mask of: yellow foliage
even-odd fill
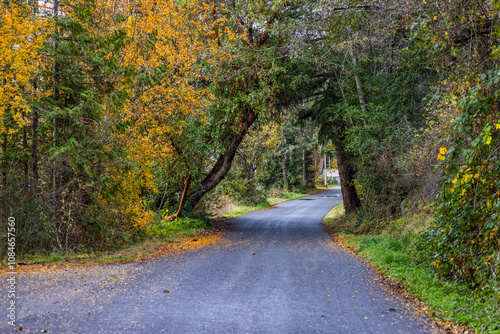
[[[4,2],[0,2],[0,110],[0,132],[6,132],[3,121],[10,112],[19,127],[28,125],[28,117],[31,111],[30,104],[31,100],[40,98],[43,92],[35,89],[33,82],[33,75],[43,64],[39,51],[47,36],[46,34],[54,24],[47,19],[33,13],[37,5],[28,5],[20,6],[15,2]]]
[[[144,199],[141,195],[141,190],[155,188],[151,183],[153,176],[147,171],[138,170],[137,166],[111,165],[106,168],[106,174],[110,179],[107,184],[107,191],[100,194],[99,200],[99,204],[102,209],[101,214],[108,220],[122,220],[123,227],[129,230],[136,230],[153,221],[154,216],[154,212],[145,210],[145,204]]]
[[[445,156],[447,152],[448,151],[446,147],[441,147],[439,151],[439,153],[437,159],[441,161],[444,161],[445,160]]]
[[[114,177],[116,184],[122,184],[124,197],[112,205],[127,208],[126,213],[135,221],[137,226],[142,226],[152,220],[153,213],[147,211],[140,194],[145,192],[157,192],[153,171],[156,166],[165,162],[180,161],[174,165],[184,167],[186,172],[190,173],[184,157],[185,152],[179,149],[188,123],[199,122],[200,126],[206,122],[203,111],[214,99],[208,91],[194,86],[195,82],[205,79],[206,73],[198,64],[203,63],[213,66],[230,56],[220,47],[220,35],[224,32],[228,41],[239,37],[227,29],[216,29],[224,24],[224,18],[216,19],[205,13],[213,13],[211,8],[192,0],[179,2],[174,0],[128,0],[120,1],[118,6],[114,0],[98,0],[93,15],[98,28],[91,26],[86,27],[97,34],[103,29],[110,33],[124,30],[128,38],[128,42],[119,56],[121,65],[136,69],[137,73],[150,73],[150,78],[147,84],[134,77],[132,82],[122,79],[122,85],[134,98],[127,102],[123,109],[109,116],[111,121],[126,122],[130,125],[125,133],[114,134],[118,142],[126,148],[127,160],[132,161],[133,170],[128,166],[115,167],[111,165],[108,171]],[[102,198],[103,203],[109,200]]]

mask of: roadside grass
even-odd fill
[[[236,205],[232,207],[228,208],[228,211],[222,213],[220,217],[221,218],[233,218],[238,217],[257,210],[261,210],[263,209],[270,208],[275,204],[270,204],[269,199],[264,202],[254,206],[248,205]],[[275,203],[276,204],[279,202]]]
[[[474,290],[473,287],[437,276],[426,264],[417,264],[416,259],[415,241],[418,234],[425,230],[432,220],[432,215],[424,209],[420,214],[380,223],[381,228],[369,234],[357,234],[364,229],[362,225],[355,229],[357,218],[353,215],[348,217],[344,213],[343,206],[339,205],[327,214],[323,221],[332,231],[337,241],[358,254],[373,265],[383,276],[388,277],[399,284],[410,296],[419,300],[427,313],[440,321],[442,326],[447,329],[466,327],[471,328],[479,333],[500,333],[500,299],[480,291]],[[374,222],[365,222],[365,227],[370,224]]]

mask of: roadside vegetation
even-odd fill
[[[330,211],[324,218],[323,222],[328,228],[333,238],[346,248],[353,251],[366,260],[384,276],[397,283],[410,298],[417,300],[428,314],[439,321],[440,325],[445,329],[454,330],[461,332],[467,329],[472,329],[480,333],[500,333],[500,301],[498,297],[493,291],[498,291],[498,284],[493,279],[487,289],[479,289],[473,285],[448,279],[431,270],[432,261],[423,257],[419,250],[423,232],[428,230],[433,222],[432,207],[423,204],[418,212],[396,219],[389,218],[383,221],[365,220],[360,224],[355,214],[345,215],[343,206],[339,205]]]
[[[276,27],[281,23],[274,11],[284,10],[282,2],[269,13],[266,3],[255,3],[251,6],[237,0],[233,6],[201,1],[140,1],[76,0],[70,4],[57,0],[41,1],[0,1],[0,218],[0,234],[6,235],[7,218],[16,219],[16,256],[56,253],[69,254],[83,251],[102,252],[122,248],[150,237],[170,238],[180,226],[188,230],[201,226],[196,217],[210,217],[213,208],[228,204],[253,206],[265,202],[270,189],[276,187],[285,192],[313,187],[317,167],[326,150],[317,146],[317,130],[299,127],[276,102],[282,88],[280,76],[286,63],[274,61],[279,53]],[[261,37],[249,39],[247,32],[255,21],[269,22],[267,30],[258,32]],[[0,253],[7,253],[6,243],[0,243]]]
[[[222,216],[226,218],[233,217],[238,217],[253,211],[272,208],[274,205],[290,200],[297,199],[302,197],[307,196],[307,194],[299,193],[293,193],[288,192],[284,193],[280,193],[277,197],[271,197],[267,198],[265,202],[262,202],[256,205],[236,205],[225,209],[229,211],[223,213]]]
[[[328,189],[325,187],[319,186],[316,188],[306,189],[306,191],[300,192],[294,192],[278,190],[274,189],[269,192],[269,197],[264,201],[255,205],[234,205],[229,204],[221,211],[219,211],[219,217],[225,218],[229,218],[238,217],[253,211],[267,209],[271,209],[277,204],[287,201],[296,199],[310,195]]]
[[[210,232],[214,226],[211,220],[205,217],[184,217],[178,219],[173,222],[162,219],[147,225],[143,228],[129,241],[120,245],[106,250],[81,247],[68,252],[62,252],[56,248],[51,251],[40,251],[23,255],[18,257],[18,262],[25,265],[36,264],[53,264],[76,263],[82,264],[89,263],[111,263],[137,261],[160,252],[165,246],[170,244],[175,245],[194,238],[208,234],[215,234],[216,231]],[[5,265],[6,261],[1,263]]]

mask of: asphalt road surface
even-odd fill
[[[411,304],[380,283],[380,277],[359,260],[335,244],[321,225],[322,217],[333,207],[341,203],[340,189],[336,188],[300,199],[279,204],[276,209],[257,211],[234,220],[222,243],[177,255],[133,264],[101,266],[28,274],[18,274],[17,290],[18,294],[16,328],[23,326],[23,332],[74,333],[346,333],[428,333],[437,331],[430,319],[419,315]],[[3,316],[7,322],[6,283],[0,290]],[[0,323],[0,332],[9,332],[10,325]]]

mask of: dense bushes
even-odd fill
[[[435,202],[436,211],[434,221],[429,230],[421,236],[419,244],[420,260],[431,265],[438,274],[448,278],[467,282],[472,286],[490,290],[493,297],[498,295],[500,260],[499,248],[500,210],[500,113],[498,97],[500,92],[498,65],[498,33],[498,6],[451,1],[439,7],[431,5],[423,8],[429,14],[429,18],[415,17],[412,27],[414,45],[413,49],[416,54],[424,55],[435,64],[441,75],[440,83],[433,97],[433,104],[442,116],[438,122],[429,125],[438,129],[439,144],[433,153],[441,177],[439,184],[441,190]],[[435,135],[429,146],[438,141]]]

